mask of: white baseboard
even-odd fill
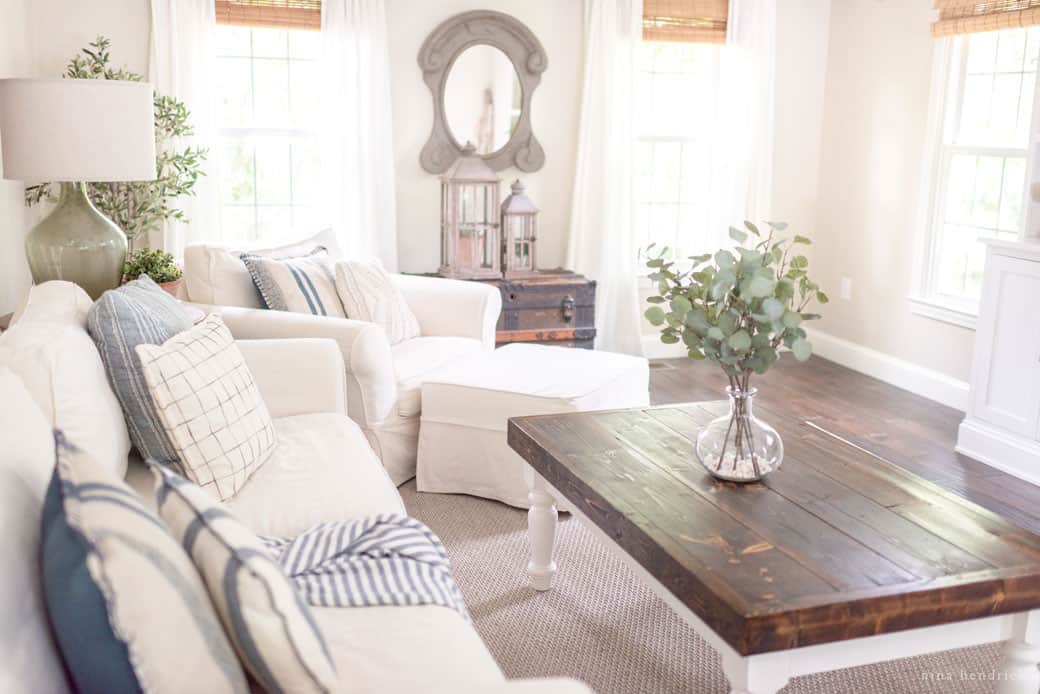
[[[821,357],[940,403],[965,412],[969,402],[969,384],[942,373],[817,330],[806,330],[813,347],[813,353]]]
[[[959,426],[956,451],[984,463],[1036,485],[1040,486],[1040,474],[1038,470],[1040,459],[1040,443],[1025,438],[993,426],[969,416]]]

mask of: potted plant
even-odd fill
[[[193,189],[199,177],[204,175],[201,163],[206,159],[207,149],[195,147],[176,148],[177,139],[193,135],[193,129],[189,122],[190,113],[183,102],[171,97],[154,94],[154,109],[156,145],[156,179],[148,181],[96,182],[85,183],[88,196],[97,209],[122,229],[132,251],[136,242],[150,232],[158,230],[167,219],[187,221],[183,211],[173,206],[175,199],[185,195],[194,195]],[[75,79],[100,79],[142,81],[142,76],[122,68],[110,67],[109,40],[100,35],[69,62],[64,77]],[[26,187],[25,202],[31,207],[45,200],[56,202],[51,182]]]
[[[745,221],[746,231],[730,227],[729,236],[741,246],[711,254],[692,256],[681,262],[669,260],[667,247],[648,258],[649,278],[657,284],[657,294],[646,299],[652,305],[644,314],[653,325],[661,327],[661,341],[667,344],[684,343],[690,359],[706,359],[720,366],[728,378],[729,412],[706,426],[698,435],[695,452],[699,462],[715,477],[741,483],[758,480],[778,468],[783,458],[783,443],[774,428],[754,416],[752,405],[756,390],[749,385],[752,374],[764,374],[778,360],[780,348],[787,347],[799,361],[806,361],[813,351],[801,323],[820,317],[805,310],[813,300],[825,304],[829,299],[807,275],[808,258],[798,253],[798,246],[812,243],[807,237],[796,235],[791,239],[779,237],[788,225],[771,221],[765,234],[753,223]]]
[[[161,249],[154,249],[144,248],[133,252],[129,255],[124,266],[124,283],[136,279],[143,275],[147,275],[162,288],[173,296],[177,297],[177,291],[183,280],[183,274],[181,269],[176,263],[173,255]]]

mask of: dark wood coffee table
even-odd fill
[[[1000,671],[975,675],[993,678],[1000,693],[1037,694],[1040,683],[1040,537],[817,426],[759,408],[756,413],[780,431],[786,451],[782,468],[760,484],[742,485],[715,481],[694,460],[693,441],[700,427],[725,410],[725,403],[698,403],[681,406],[515,418],[509,420],[508,443],[529,463],[531,560],[527,569],[534,588],[548,590],[556,570],[552,554],[558,498],[720,653],[734,693],[773,694],[794,676],[1008,639]],[[961,673],[930,673],[934,677],[959,677]]]

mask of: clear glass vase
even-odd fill
[[[755,417],[753,413],[753,400],[757,390],[753,388],[743,391],[728,387],[729,413],[715,419],[700,431],[697,437],[695,450],[698,461],[711,474],[720,479],[737,482],[751,482],[759,480],[777,469],[783,461],[783,444],[779,435],[773,427]]]

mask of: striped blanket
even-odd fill
[[[309,604],[325,607],[438,605],[454,609],[470,620],[462,596],[452,576],[445,548],[432,530],[418,520],[398,514],[383,514],[359,520],[323,523],[307,530],[293,540],[262,538],[266,546]]]

